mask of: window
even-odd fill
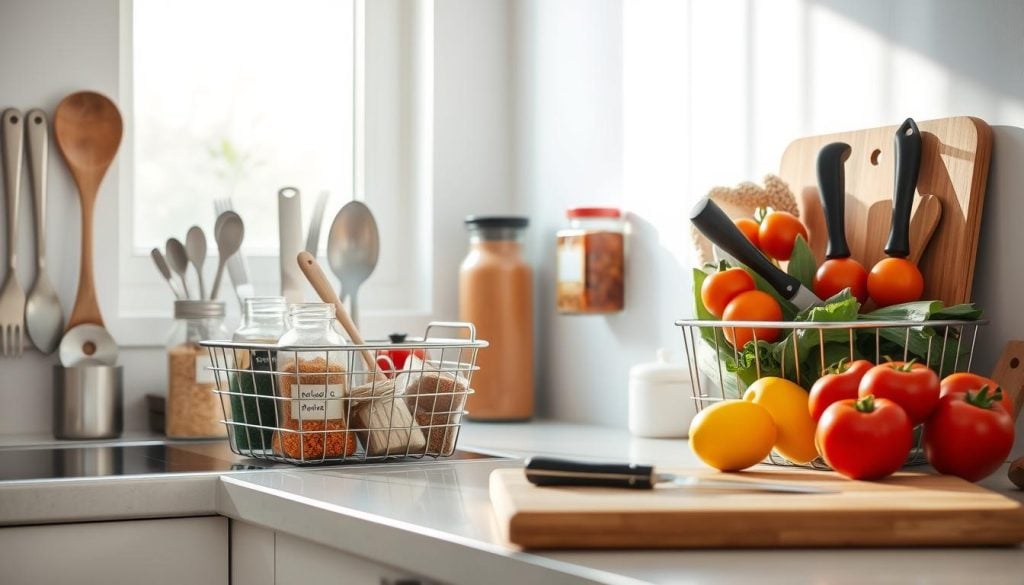
[[[173,298],[148,257],[153,247],[163,250],[168,237],[183,239],[189,227],[197,224],[206,232],[209,257],[204,268],[204,281],[209,289],[217,262],[213,230],[216,199],[229,197],[246,224],[244,251],[257,294],[277,294],[279,287],[277,193],[283,186],[296,186],[302,193],[303,230],[307,229],[320,191],[331,192],[320,229],[319,255],[325,268],[326,237],[335,213],[352,197],[365,201],[373,211],[381,234],[381,253],[376,271],[360,290],[361,315],[375,337],[392,330],[420,331],[431,310],[432,241],[429,169],[431,155],[432,8],[430,4],[354,0],[121,0],[121,104],[127,125],[120,158],[118,313],[109,325],[123,345],[156,345],[169,326]],[[228,302],[229,317],[239,309],[226,274],[218,297]],[[192,274],[189,289],[198,290]]]
[[[246,253],[254,255],[275,255],[278,247],[277,190],[292,185],[303,191],[304,226],[308,224],[319,190],[331,192],[330,209],[338,209],[353,193],[353,1],[328,0],[147,0],[134,3],[133,28],[134,197],[133,244],[137,251],[162,248],[168,236],[183,237],[190,225],[201,225],[211,241],[215,198],[230,197],[246,224]]]

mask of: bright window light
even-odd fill
[[[277,192],[283,186],[296,186],[303,194],[304,227],[308,224],[318,192],[326,189],[332,193],[320,238],[324,238],[334,211],[353,196],[353,0],[143,0],[133,4],[134,200],[133,244],[136,254],[163,245],[169,236],[183,237],[191,224],[205,229],[211,249],[215,198],[230,197],[246,224],[245,250],[248,255],[273,255],[278,249]]]

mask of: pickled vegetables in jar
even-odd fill
[[[558,312],[565,314],[595,314],[620,312],[624,307],[625,248],[624,225],[621,210],[616,208],[594,207],[569,208],[567,215],[570,221],[569,228],[557,231],[557,260],[556,299]]]

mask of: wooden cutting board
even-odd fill
[[[497,469],[490,475],[490,494],[497,520],[508,541],[525,548],[543,549],[638,548],[692,548],[880,546],[956,546],[1011,545],[1024,541],[1024,506],[1015,500],[954,477],[901,472],[881,482],[850,481],[830,472],[761,466],[729,477],[799,482],[839,489],[835,494],[799,494],[698,490],[662,485],[648,491],[609,488],[537,487],[527,482],[522,469]],[[714,475],[714,470],[658,469],[669,472]]]
[[[917,188],[918,195],[933,194],[941,200],[942,213],[938,227],[919,262],[926,283],[923,299],[941,299],[948,304],[969,303],[992,145],[992,131],[984,121],[969,116],[918,122],[923,138],[922,160]],[[816,172],[817,154],[824,145],[836,141],[850,144],[852,151],[845,165],[846,193],[846,233],[853,257],[869,269],[884,256],[884,247],[890,227],[894,172],[893,135],[898,125],[847,132],[797,139],[786,148],[780,167],[780,177],[787,182],[797,199],[801,218],[808,227],[810,243],[819,263],[823,260],[827,237],[819,200]]]

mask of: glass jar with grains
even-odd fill
[[[625,266],[624,229],[621,210],[614,208],[582,207],[569,209],[566,214],[570,221],[569,228],[557,231],[557,263],[556,298],[558,312],[566,314],[586,314],[619,312],[624,309],[624,270]]]
[[[168,364],[168,394],[166,408],[166,435],[171,438],[220,438],[226,435],[222,418],[231,414],[222,407],[217,395],[213,391],[216,385],[215,373],[209,369],[212,363],[207,349],[198,345],[201,340],[226,339],[230,336],[224,326],[225,304],[219,301],[193,300],[177,300],[174,305],[174,316],[175,322],[167,342]]]
[[[234,354],[234,371],[230,377],[230,400],[233,424],[230,439],[235,442],[236,451],[251,455],[251,450],[270,451],[273,429],[278,426],[274,396],[275,381],[272,373],[277,369],[277,352],[239,349]],[[241,324],[232,337],[234,342],[260,344],[275,344],[287,331],[287,305],[284,297],[252,297],[245,299]],[[248,397],[253,394],[260,397]]]
[[[279,401],[277,417],[278,429],[273,433],[272,444],[274,453],[300,462],[313,462],[327,458],[339,458],[353,455],[357,449],[357,440],[346,424],[352,406],[347,398],[347,362],[350,352],[329,348],[346,345],[346,341],[334,327],[335,311],[334,305],[318,303],[292,304],[289,309],[290,328],[280,339],[277,345],[302,348],[278,351],[277,386]]]

